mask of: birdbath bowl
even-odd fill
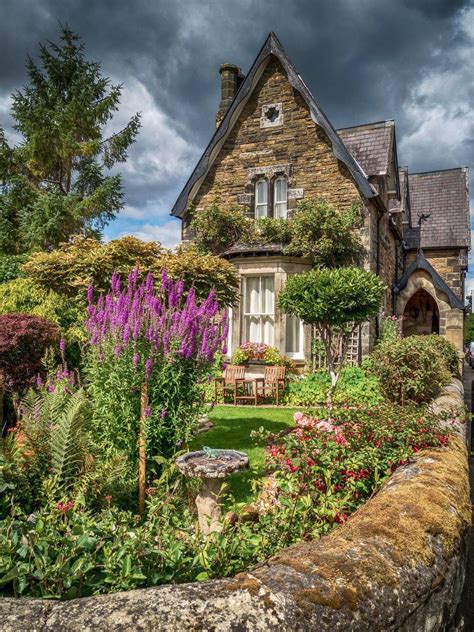
[[[220,520],[221,512],[219,504],[219,497],[224,479],[248,468],[249,460],[245,453],[233,450],[217,449],[208,448],[200,451],[189,452],[177,458],[176,464],[181,473],[187,477],[196,477],[202,479],[201,489],[196,499],[199,525],[202,532],[206,535],[212,532],[223,530]]]

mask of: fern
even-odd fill
[[[52,429],[50,440],[51,454],[51,469],[59,490],[65,490],[72,486],[84,463],[86,452],[85,437],[87,433],[88,414],[89,410],[88,401],[82,388],[68,397],[60,413],[55,419]]]

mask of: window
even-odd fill
[[[274,218],[287,219],[287,179],[284,177],[278,177],[274,183]]]
[[[303,358],[303,326],[302,322],[297,316],[287,315],[286,320],[285,352],[288,357],[295,359],[299,359]]]
[[[269,216],[268,215],[268,184],[265,179],[261,179],[256,182],[255,189],[255,218],[257,219]]]
[[[246,342],[258,342],[270,345],[274,344],[274,276],[259,276],[251,277],[245,277],[244,300],[244,337]]]

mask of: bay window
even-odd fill
[[[274,276],[248,276],[244,278],[244,341],[251,342],[264,343],[270,345],[274,345],[274,324],[275,320],[274,307]]]
[[[289,358],[297,359],[301,359],[304,357],[303,350],[303,323],[299,317],[291,315],[287,315],[286,318],[285,353]]]

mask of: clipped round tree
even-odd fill
[[[359,268],[348,267],[329,269],[315,269],[305,273],[291,276],[279,296],[279,305],[283,312],[299,317],[305,324],[313,325],[319,333],[327,357],[327,367],[331,380],[331,384],[327,394],[327,404],[332,406],[332,397],[337,385],[346,354],[350,336],[359,325],[377,314],[386,287],[375,274]]]
[[[59,329],[55,324],[42,317],[23,313],[0,314],[0,412],[2,408],[3,392],[11,392],[14,396],[14,402],[18,399],[18,395],[30,385],[41,368],[41,362],[46,350],[59,339]]]

